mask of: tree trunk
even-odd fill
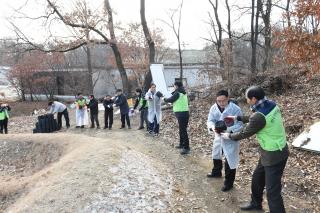
[[[210,0],[209,1],[214,11],[215,19],[216,22],[218,27],[218,32],[217,34],[214,24],[212,27],[214,31],[216,39],[215,45],[219,56],[219,61],[220,69],[222,69],[223,71],[225,61],[224,60],[223,54],[221,50],[222,48],[222,31],[223,31],[221,23],[218,12],[218,0],[215,1],[215,4]],[[224,72],[221,73],[222,80],[227,80],[227,74]]]
[[[94,90],[93,85],[93,71],[92,66],[91,55],[91,51],[89,46],[86,46],[85,48],[87,57],[87,61],[88,73],[89,76],[88,81],[88,85],[89,93],[92,94],[93,94]]]
[[[180,70],[180,82],[183,83],[183,67],[182,62],[183,64],[182,57],[181,42],[180,38],[180,34],[181,20],[181,15],[183,3],[183,0],[181,0],[181,2],[179,14],[178,32],[178,36],[177,36],[179,48],[179,54]]]
[[[231,27],[231,12],[228,0],[225,0],[226,8],[227,8],[228,20],[227,26],[228,32],[228,39],[229,37],[227,44],[227,49],[228,71],[228,82],[229,94],[231,94],[231,90],[233,82],[233,74],[234,76],[233,69],[233,45]]]
[[[22,101],[26,101],[25,93],[24,89],[21,89],[21,97]]]
[[[180,82],[183,83],[183,68],[182,53],[180,39],[179,37],[178,39],[178,44],[179,58],[180,72]]]
[[[130,87],[126,71],[123,64],[120,52],[117,45],[116,37],[114,32],[113,19],[112,10],[110,5],[109,0],[105,0],[105,7],[108,14],[108,27],[110,34],[110,45],[113,51],[118,69],[122,80],[123,88],[124,93],[129,94],[127,95],[131,94],[131,87]]]
[[[121,78],[122,79],[123,89],[125,93],[129,94],[131,93],[131,89],[129,83],[126,71],[122,62],[122,60],[120,52],[117,45],[113,44],[111,44],[111,47],[114,53],[117,66],[118,67]]]
[[[143,29],[144,35],[148,45],[149,49],[149,62],[148,71],[145,77],[144,84],[144,91],[146,92],[150,86],[150,85],[152,81],[152,77],[150,67],[151,64],[155,62],[155,44],[150,34],[147,23],[145,15],[145,0],[140,0],[140,12],[141,22]]]
[[[251,71],[254,77],[255,74],[256,76],[257,68],[257,64],[256,60],[257,50],[258,32],[258,28],[259,12],[259,8],[261,4],[261,0],[257,0],[257,8],[255,12],[255,0],[252,0],[252,4],[251,23],[251,45],[252,49],[251,54]]]
[[[272,65],[272,56],[271,37],[271,29],[270,18],[272,6],[272,2],[271,0],[267,0],[266,7],[266,11],[261,10],[262,17],[264,24],[265,29],[264,32],[265,46],[264,53],[265,51],[265,56],[263,64],[263,71],[265,71],[271,67]]]
[[[290,9],[289,11],[290,7],[290,0],[287,0],[286,9],[287,22],[289,23],[287,23],[288,25],[289,28],[291,26],[290,13]]]

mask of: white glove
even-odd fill
[[[230,138],[230,133],[222,133],[220,134],[221,138],[222,138],[226,140],[229,140]]]

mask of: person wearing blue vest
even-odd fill
[[[166,102],[173,103],[173,111],[178,121],[180,141],[178,146],[175,148],[182,149],[180,153],[183,155],[188,154],[189,154],[190,150],[188,134],[187,130],[189,119],[189,110],[188,97],[184,88],[181,82],[175,82],[174,84],[175,90],[170,98],[164,98],[165,103]]]
[[[276,103],[267,99],[266,99],[264,90],[261,87],[253,86],[247,89],[246,94],[247,103],[251,106],[253,113],[250,117],[241,116],[233,117],[229,116],[229,120],[231,118],[248,124],[239,132],[233,133],[221,133],[221,135],[224,139],[239,140],[250,137],[256,133],[260,148],[260,156],[257,167],[255,169],[252,176],[251,191],[251,203],[241,207],[242,211],[262,210],[262,204],[264,187],[266,188],[268,204],[270,213],[284,213],[285,209],[281,193],[282,186],[281,181],[283,173],[289,154],[288,146],[286,140],[286,135],[280,110]]]
[[[2,133],[8,134],[8,125],[9,113],[8,113],[11,109],[9,105],[8,104],[0,103],[0,134],[4,134]]]

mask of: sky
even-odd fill
[[[36,17],[45,14],[46,8],[46,0],[1,0],[0,14],[0,38],[14,36],[11,24],[7,21],[10,20],[16,24],[27,37],[34,41],[41,42],[45,41],[49,30],[42,27],[43,21],[38,21],[22,18],[24,15],[14,11],[21,8],[21,11],[29,16]],[[210,29],[208,23],[208,11],[212,12],[212,8],[208,0],[184,0],[182,11],[181,39],[184,44],[186,49],[202,49],[207,42],[202,38],[208,38]],[[172,48],[176,48],[177,43],[171,28],[166,25],[163,21],[170,22],[170,16],[172,9],[177,9],[182,0],[146,0],[146,16],[149,28],[159,27],[164,31],[167,42]],[[120,22],[124,25],[133,22],[140,22],[140,0],[110,0],[110,3],[115,13],[114,18],[114,23]],[[245,16],[241,18],[239,13],[235,8],[232,17],[232,22],[233,28],[238,30],[245,29],[250,29],[250,16]],[[51,33],[58,35],[67,35],[74,32],[62,25],[52,24],[50,30]],[[65,11],[71,11],[75,4],[75,0],[55,0]],[[226,22],[226,12],[224,4],[224,0],[219,0],[220,4],[220,8],[219,13],[224,25]],[[103,0],[87,0],[92,7],[93,11],[103,7]],[[230,0],[231,4],[242,6],[246,3],[250,4],[250,0]],[[280,16],[278,11],[272,17],[275,22]]]

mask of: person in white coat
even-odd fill
[[[159,131],[161,118],[161,99],[163,96],[161,92],[157,92],[156,89],[156,85],[153,83],[152,83],[149,90],[148,91],[145,96],[145,98],[148,102],[148,114],[149,130],[149,134],[153,136],[157,136],[159,135]]]
[[[87,103],[86,99],[83,97],[82,93],[79,93],[77,96],[76,103],[75,101],[76,109],[76,128],[84,128],[85,125],[88,125],[88,118]]]
[[[242,127],[242,122],[226,122],[229,121],[224,119],[228,116],[242,116],[242,112],[239,106],[229,100],[229,96],[228,91],[224,90],[220,90],[216,96],[216,103],[212,106],[208,115],[207,125],[210,133],[214,135],[213,145],[212,149],[213,167],[212,171],[206,177],[222,177],[222,170],[223,166],[222,159],[222,155],[226,156],[225,157],[225,178],[224,185],[221,190],[223,191],[227,191],[233,188],[233,184],[235,179],[236,172],[239,162],[239,141],[227,140],[223,139],[220,135],[222,130],[216,126],[218,121],[228,125],[225,126],[227,132],[238,132]]]

